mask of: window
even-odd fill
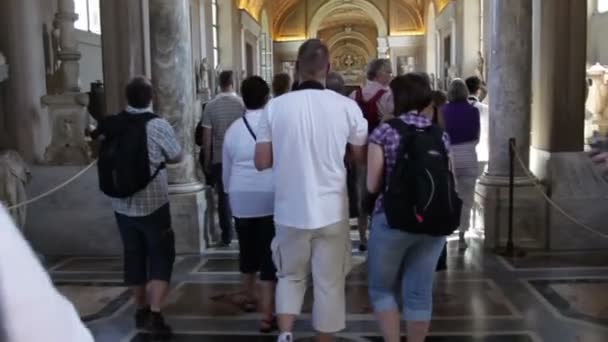
[[[100,0],[75,0],[75,11],[78,15],[78,19],[75,23],[75,28],[79,30],[91,32],[97,34],[101,34],[100,9]]]
[[[608,12],[608,0],[597,0],[597,10],[599,13],[603,13]]]
[[[214,69],[216,69],[219,64],[219,38],[218,15],[218,5],[217,0],[212,0],[212,27],[213,53],[213,57]]]

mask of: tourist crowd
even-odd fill
[[[475,184],[479,173],[477,145],[488,132],[481,122],[488,109],[478,99],[482,82],[477,78],[452,81],[447,95],[432,88],[429,76],[419,72],[393,77],[391,60],[377,58],[368,65],[366,85],[348,94],[342,75],[331,71],[328,47],[314,38],[299,48],[295,79],[284,73],[276,76],[271,87],[260,77],[252,76],[235,86],[232,72],[226,70],[219,75],[220,93],[205,105],[201,123],[202,167],[217,193],[222,246],[229,246],[236,231],[240,255],[240,270],[243,275],[243,309],[261,312],[260,332],[279,332],[278,342],[293,342],[293,329],[312,275],[313,295],[312,323],[320,341],[331,341],[334,334],[346,328],[345,280],[351,268],[350,216],[357,216],[360,239],[359,251],[367,253],[369,296],[385,341],[399,342],[401,313],[407,322],[408,342],[425,341],[431,321],[433,280],[436,269],[445,269],[446,237],[459,230],[460,246],[466,249],[465,234],[469,227]],[[101,145],[99,167],[101,189],[110,196],[124,245],[125,283],[134,288],[136,326],[160,336],[171,336],[171,329],[160,312],[169,288],[175,252],[168,193],[166,164],[180,163],[183,155],[170,123],[152,113],[153,88],[149,81],[138,76],[126,88],[127,110],[100,124]]]

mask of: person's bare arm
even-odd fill
[[[358,146],[350,144],[348,144],[347,154],[348,154],[347,158],[352,165],[360,166],[364,166],[367,161],[367,146],[363,145],[364,146]]]
[[[382,187],[382,182],[384,174],[384,151],[382,146],[370,142],[368,152],[367,177],[367,186],[368,192],[372,194],[376,194],[380,192]]]
[[[272,143],[270,142],[262,142],[256,144],[255,155],[255,166],[258,171],[261,171],[272,168],[273,164]]]

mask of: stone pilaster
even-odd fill
[[[103,52],[103,60],[104,80],[107,114],[118,113],[126,107],[126,100],[124,94],[124,89],[130,79],[135,76],[143,75],[150,77],[148,70],[149,54],[149,47],[147,50],[146,32],[150,29],[147,21],[148,11],[143,6],[143,0],[104,0],[100,2]]]
[[[517,151],[526,165],[528,164],[530,140],[531,86],[532,64],[532,1],[526,0],[505,1],[501,0],[491,0],[492,27],[491,34],[491,63],[489,67],[489,92],[492,97],[490,104],[490,155],[487,172],[482,176],[478,184],[476,200],[484,219],[484,227],[487,247],[496,247],[504,244],[507,232],[509,157],[509,138],[515,138],[517,142]],[[533,180],[527,177],[523,169],[516,163],[515,233],[516,243],[536,246],[543,243],[542,217],[538,215],[543,212],[540,201],[533,186]]]

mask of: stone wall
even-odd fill
[[[590,64],[600,63],[604,65],[608,65],[608,43],[605,38],[605,35],[608,30],[608,12],[600,14],[595,12],[595,9],[594,12],[589,19],[588,34],[588,44],[587,59]]]

